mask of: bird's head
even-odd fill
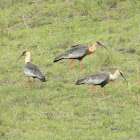
[[[28,51],[24,51],[21,55],[20,58],[22,56],[26,56],[29,52]]]
[[[116,70],[116,72],[115,73],[119,76],[123,77],[127,84],[128,84],[128,83],[125,77],[124,76],[122,71],[120,70]]]
[[[109,51],[105,46],[100,43],[101,42],[96,41],[92,46],[95,46],[93,47],[98,48],[102,47],[105,48],[109,53]]]
[[[120,70],[116,70],[116,72],[115,73],[119,76],[123,75],[123,72]]]
[[[27,51],[24,51],[17,60],[18,61],[20,57],[29,55],[31,54]]]
[[[102,46],[100,42],[97,41],[93,44],[98,48],[100,48]]]

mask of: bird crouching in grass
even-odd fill
[[[71,47],[73,48],[69,50],[56,57],[55,56],[54,62],[61,61],[59,60],[66,59],[72,59],[70,63],[69,70],[71,70],[73,61],[76,59],[80,61],[79,62],[80,69],[82,72],[81,62],[84,57],[93,53],[100,47],[102,46],[103,47],[107,49],[108,50],[107,48],[97,41],[91,46],[83,45],[76,45]]]
[[[93,90],[95,86],[100,85],[101,87],[101,92],[102,96],[104,95],[103,90],[104,86],[110,82],[115,80],[120,76],[122,76],[125,80],[127,83],[128,85],[128,83],[125,77],[124,76],[122,71],[120,70],[116,70],[114,74],[104,73],[95,74],[79,80],[76,82],[76,85],[86,84],[90,84],[93,85],[92,88],[90,96],[92,97],[93,95]]]
[[[30,77],[33,77],[34,78],[33,82],[33,86],[34,86],[35,78],[37,78],[41,80],[42,82],[46,82],[45,77],[41,70],[40,69],[37,65],[31,63],[30,60],[30,52],[26,51],[25,50],[22,54],[17,60],[18,61],[20,57],[25,56],[25,61],[24,72],[27,77],[28,75],[28,79],[27,84],[25,88],[29,87],[29,81]]]

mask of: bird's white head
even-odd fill
[[[29,62],[30,62],[30,55],[29,51],[24,51],[21,55],[17,60],[18,61],[20,57],[25,56],[26,56],[25,59],[25,64]]]
[[[101,43],[97,41],[95,43],[94,42],[92,46],[97,47],[95,48],[100,48],[102,46],[100,45]]]
[[[111,80],[115,79],[113,80],[117,79],[118,76],[120,76],[124,78],[124,79],[127,83],[128,85],[128,83],[125,77],[124,76],[122,71],[120,70],[116,70],[115,73],[114,73],[112,78],[114,78]]]
[[[30,52],[28,51],[24,51],[22,55],[23,56],[31,55],[30,54]]]
[[[124,75],[122,74],[124,73],[120,70],[116,70],[115,73],[115,75],[120,76]]]
[[[95,41],[97,42],[93,43],[92,47],[96,49],[102,47],[106,49],[107,49],[108,53],[109,51],[105,46],[100,43],[101,42]]]

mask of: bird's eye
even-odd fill
[[[24,51],[23,54],[24,54],[28,51]]]

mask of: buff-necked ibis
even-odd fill
[[[86,56],[95,52],[96,50],[97,49],[101,46],[107,49],[108,50],[107,48],[97,41],[91,46],[83,45],[76,45],[71,47],[73,48],[69,50],[56,57],[55,56],[54,62],[56,62],[63,59],[72,59],[70,63],[69,70],[71,70],[73,61],[76,59],[80,60],[79,61],[80,70],[82,70],[81,65],[81,60]]]
[[[33,82],[33,86],[34,86],[35,78],[37,78],[41,80],[42,82],[46,82],[44,74],[42,72],[38,66],[31,63],[30,60],[30,52],[26,51],[25,50],[22,54],[17,60],[18,61],[20,57],[25,56],[25,61],[24,72],[27,77],[28,75],[28,81],[26,87],[29,87],[29,81],[30,77],[33,77],[34,78]]]
[[[127,83],[128,85],[128,83],[125,77],[124,76],[122,71],[120,70],[116,70],[114,74],[104,73],[95,74],[79,80],[76,82],[76,85],[86,84],[90,84],[94,86],[92,86],[91,95],[89,96],[93,96],[93,90],[95,86],[100,85],[101,87],[101,92],[102,96],[104,95],[103,90],[104,86],[110,82],[115,80],[119,77],[117,76],[122,76],[125,80]]]

